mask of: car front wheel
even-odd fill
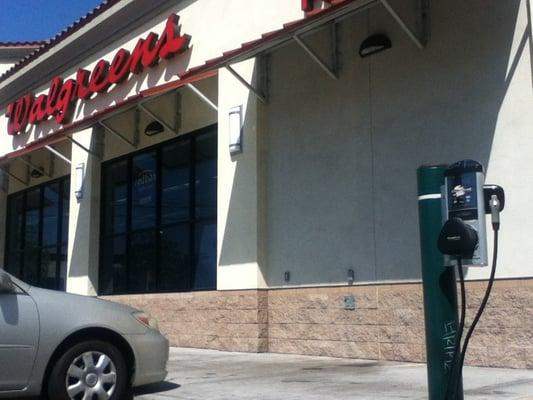
[[[56,400],[120,400],[126,398],[129,384],[126,364],[122,355],[116,347],[106,342],[96,340],[79,343],[75,345],[61,356],[54,366],[48,381],[48,398]]]

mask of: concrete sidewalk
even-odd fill
[[[231,353],[207,350],[172,348],[168,368],[169,374],[165,383],[137,388],[135,399],[142,400],[182,399],[193,400],[282,400],[405,399],[427,399],[426,366],[422,364],[387,362],[274,354]],[[465,399],[510,399],[533,400],[533,370],[520,370],[465,367],[464,374]]]

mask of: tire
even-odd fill
[[[47,385],[48,400],[84,400],[84,394],[88,394],[85,398],[90,400],[97,399],[122,400],[128,398],[130,387],[128,370],[123,356],[119,350],[111,344],[103,341],[95,340],[78,343],[66,351],[56,362],[51,372]]]

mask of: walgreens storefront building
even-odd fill
[[[156,316],[172,345],[238,351],[283,352],[374,359],[421,361],[425,359],[415,171],[421,163],[476,158],[488,166],[488,179],[502,184],[519,209],[527,200],[528,188],[509,178],[517,164],[527,180],[527,130],[531,125],[531,75],[528,71],[529,50],[519,41],[528,26],[526,3],[518,0],[488,7],[481,2],[398,2],[360,0],[312,1],[179,1],[109,0],[47,43],[0,45],[3,74],[0,78],[0,226],[5,227],[0,242],[0,254],[7,270],[34,285],[86,295],[96,295],[144,308]],[[512,252],[513,244],[525,242],[517,229],[533,228],[533,217],[515,214],[510,202],[505,211],[508,230],[501,235],[509,250],[503,254],[492,305],[472,342],[469,364],[529,368],[533,362],[531,318],[522,318],[533,309],[532,272],[527,263],[530,250]],[[483,292],[487,270],[468,271],[470,293]]]

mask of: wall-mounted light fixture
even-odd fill
[[[361,44],[359,50],[359,55],[363,58],[377,53],[388,49],[392,47],[392,44],[388,36],[384,34],[375,34],[366,38]]]
[[[35,168],[31,170],[30,174],[31,178],[37,179],[43,177],[44,175],[43,171],[44,171],[42,167],[38,168]]]
[[[164,126],[158,121],[153,121],[147,125],[144,132],[146,136],[152,136],[163,132],[164,130]]]
[[[84,176],[85,163],[80,163],[76,166],[75,173],[75,182],[74,193],[77,200],[81,200],[83,198]]]
[[[229,111],[229,150],[231,155],[237,154],[242,152],[242,105],[238,105],[240,106],[232,107]]]

